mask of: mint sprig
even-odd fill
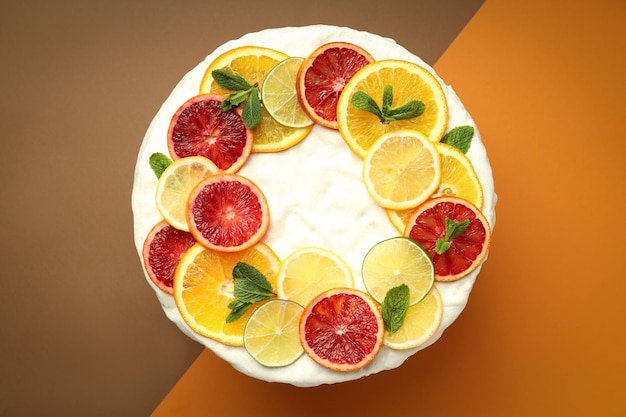
[[[254,129],[261,120],[262,107],[258,85],[252,85],[240,76],[223,69],[212,70],[211,74],[218,85],[226,89],[234,92],[225,98],[220,107],[223,112],[229,111],[245,103],[242,112],[242,118],[244,125],[250,129]]]
[[[460,149],[463,153],[467,153],[471,145],[472,140],[474,135],[474,127],[467,125],[465,126],[459,126],[452,129],[443,136],[441,142],[445,143]]]
[[[254,303],[276,296],[272,289],[271,284],[263,274],[258,269],[251,265],[244,262],[238,262],[233,269],[232,274],[234,282],[234,288],[233,293],[235,300],[229,303],[228,307],[231,311],[226,319],[227,323],[233,322],[240,318]]]
[[[449,249],[451,245],[451,241],[457,237],[461,234],[466,230],[470,223],[469,219],[465,219],[462,223],[449,218],[445,219],[446,224],[446,228],[445,237],[437,239],[435,246],[435,252],[440,255],[444,253]]]
[[[404,322],[410,303],[410,292],[408,287],[405,283],[390,289],[385,296],[381,306],[384,325],[386,330],[390,333],[394,333],[400,329]]]
[[[159,152],[154,152],[149,158],[149,164],[155,175],[159,178],[167,167],[173,162],[168,156],[164,154]]]
[[[391,85],[386,85],[383,90],[382,105],[379,107],[375,100],[366,93],[362,91],[358,91],[354,93],[351,99],[351,104],[359,110],[371,112],[379,118],[380,122],[386,124],[392,121],[403,120],[420,116],[424,112],[425,108],[424,103],[418,100],[412,100],[396,108],[392,108],[393,100],[393,89]]]

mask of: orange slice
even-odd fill
[[[302,63],[298,72],[296,86],[298,97],[303,108],[310,118],[317,123],[330,128],[337,129],[337,104],[340,95],[345,85],[358,70],[375,60],[370,54],[362,48],[354,44],[343,42],[332,42],[320,46],[311,53]]]
[[[446,97],[438,80],[426,69],[414,63],[398,60],[381,60],[369,64],[356,73],[345,86],[337,104],[337,115],[338,129],[348,145],[357,155],[364,158],[367,151],[378,138],[389,132],[408,129],[417,130],[433,142],[438,142],[446,131],[448,118]],[[396,108],[414,100],[424,102],[424,110],[421,115],[410,119],[381,122],[377,115],[357,108],[351,104],[352,96],[357,92],[364,92],[382,107],[383,91],[388,84],[392,87],[393,97],[392,107]]]
[[[192,330],[201,335],[229,345],[243,346],[244,341],[243,337],[246,323],[253,313],[262,303],[255,304],[237,320],[226,324],[226,317],[232,312],[228,307],[229,303],[235,300],[233,295],[234,283],[232,275],[232,270],[238,262],[245,262],[255,267],[267,278],[274,289],[278,272],[280,265],[280,260],[268,245],[259,243],[254,246],[242,251],[230,253],[219,252],[206,248],[200,244],[196,244],[187,251],[181,260],[174,277],[173,293],[176,305],[183,319]]]
[[[255,46],[241,46],[225,52],[212,61],[205,73],[201,82],[200,93],[209,93],[227,97],[232,91],[223,88],[216,83],[211,73],[217,69],[224,69],[233,74],[243,77],[249,84],[262,86],[266,76],[277,64],[289,57],[285,53],[268,48]],[[312,125],[299,128],[285,126],[277,122],[263,107],[261,120],[254,130],[254,138],[252,148],[252,152],[274,152],[283,150],[302,140],[312,130]]]

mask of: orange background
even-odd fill
[[[27,0],[0,4],[0,57],[3,182],[0,200],[0,321],[0,417],[9,416],[260,416],[418,415],[439,416],[626,416],[625,264],[626,169],[622,161],[626,152],[626,4],[623,0],[575,1],[527,1],[399,0],[392,4],[363,0],[355,10],[353,0],[222,2],[202,0],[107,1],[103,2]],[[391,37],[424,59],[455,89],[478,124],[491,161],[499,203],[490,255],[462,315],[435,344],[409,359],[402,367],[349,383],[305,389],[259,381],[245,376],[185,336],[167,320],[145,280],[133,242],[130,197],[136,155],[149,121],[177,81],[209,52],[227,40],[264,28],[315,23],[343,25]]]

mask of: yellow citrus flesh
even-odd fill
[[[411,239],[396,237],[378,243],[368,252],[364,259],[362,269],[362,277],[366,288],[369,293],[377,302],[382,303],[389,290],[403,284],[408,285],[410,297],[410,306],[418,303],[432,288],[435,275],[434,266],[427,252]]]
[[[234,92],[223,88],[216,83],[211,73],[217,69],[223,69],[242,77],[250,84],[261,86],[268,73],[279,63],[289,57],[285,53],[268,48],[253,46],[241,46],[228,51],[217,57],[208,67],[201,82],[200,89],[201,94],[211,93],[225,97]],[[261,121],[253,130],[254,138],[252,152],[275,152],[285,149],[285,144],[296,143],[304,139],[312,129],[312,125],[305,127],[297,128],[285,126],[278,122],[263,107]]]
[[[363,166],[363,179],[367,190],[376,203],[385,208],[399,210],[415,207],[428,198],[440,185],[441,169],[439,155],[434,144],[417,131],[407,130],[385,134],[373,144],[365,158]]]
[[[315,247],[308,247],[297,250],[283,260],[277,283],[277,291],[280,298],[291,300],[303,306],[323,291],[339,287],[354,287],[353,275],[344,260],[334,253],[328,250]]]
[[[251,356],[264,366],[273,367],[285,366],[294,362],[304,353],[299,336],[299,321],[303,310],[302,306],[294,302],[286,300],[271,300],[260,306],[251,316],[246,325],[244,333],[244,346]]]
[[[337,119],[339,131],[348,145],[357,155],[364,158],[367,151],[378,138],[389,132],[407,129],[417,130],[433,142],[439,142],[447,127],[448,116],[447,101],[443,90],[438,80],[426,69],[416,64],[398,60],[381,60],[369,64],[356,73],[345,86],[339,99],[337,107]],[[397,108],[413,100],[418,100],[424,103],[425,109],[421,115],[413,118],[382,123],[377,116],[370,112],[357,109],[351,104],[352,96],[359,91],[367,94],[382,107],[383,91],[386,85],[392,86],[393,96],[392,108]]]
[[[414,348],[420,346],[433,336],[440,326],[443,314],[443,304],[441,296],[437,289],[434,285],[428,294],[418,303],[409,307],[403,324],[398,331],[393,333],[385,332],[384,345],[390,348],[398,350]]]
[[[192,330],[201,335],[229,345],[238,346],[243,346],[244,342],[243,337],[246,323],[254,311],[261,303],[254,304],[244,315],[234,322],[226,324],[226,318],[231,311],[228,307],[229,303],[235,300],[233,294],[234,284],[232,273],[234,266],[239,262],[245,262],[257,268],[268,280],[272,284],[272,288],[276,288],[276,280],[280,264],[280,260],[270,247],[262,243],[242,251],[228,253],[214,251],[197,244],[191,247],[182,258],[175,273],[173,289],[176,305],[183,319]]]
[[[440,154],[441,168],[441,177],[440,184],[437,190],[433,193],[431,197],[445,196],[454,196],[465,199],[475,205],[478,209],[482,209],[483,203],[483,193],[482,186],[470,160],[464,153],[454,146],[439,142],[434,144]],[[387,210],[388,217],[396,229],[402,233],[405,230],[407,222],[415,211],[415,207],[404,210]]]
[[[188,225],[186,219],[187,201],[192,189],[207,176],[216,174],[220,171],[211,160],[201,156],[193,156],[179,159],[172,162],[163,172],[158,181],[156,192],[156,204],[159,211],[168,223],[179,230],[189,231]]]
[[[460,150],[454,146],[439,142],[435,144],[441,159],[441,182],[439,188],[433,193],[433,197],[442,196],[455,196],[469,201],[482,211],[483,203],[483,193],[482,186],[471,162],[467,156]]]
[[[305,113],[298,99],[296,88],[296,76],[301,63],[304,59],[300,57],[292,57],[278,63],[267,75],[263,83],[261,96],[264,107],[274,119],[283,125],[298,128],[310,126],[315,122]],[[290,147],[296,144],[295,143],[285,143],[284,147]]]

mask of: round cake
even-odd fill
[[[316,124],[308,135],[298,144],[280,152],[253,153],[236,174],[250,179],[262,190],[271,209],[270,225],[262,239],[282,261],[300,248],[311,247],[324,248],[338,255],[353,273],[355,289],[367,292],[360,275],[364,257],[377,243],[401,235],[390,221],[386,211],[374,202],[363,183],[363,160],[348,147],[337,130]],[[492,231],[495,221],[496,198],[490,164],[477,127],[452,88],[444,83],[424,61],[390,39],[365,32],[342,27],[315,25],[311,26],[270,29],[249,34],[221,45],[183,77],[167,98],[149,126],[138,154],[132,194],[135,245],[141,259],[145,240],[153,227],[164,219],[154,202],[158,180],[150,165],[150,156],[156,153],[169,154],[167,138],[171,120],[182,104],[199,93],[202,80],[206,70],[215,58],[228,51],[241,46],[257,46],[271,48],[293,57],[305,57],[321,45],[331,42],[348,42],[363,48],[376,60],[400,60],[418,64],[433,74],[440,83],[447,101],[448,115],[447,132],[458,126],[471,126],[475,130],[467,153],[482,187],[483,195],[482,212]],[[363,368],[346,373],[321,366],[305,354],[288,366],[266,367],[255,360],[244,347],[227,345],[195,333],[181,317],[173,296],[159,289],[146,274],[147,282],[153,287],[166,316],[189,337],[208,348],[241,372],[257,379],[306,387],[352,380],[400,366],[406,359],[437,341],[462,312],[481,268],[480,264],[470,274],[456,281],[434,283],[443,303],[443,314],[437,330],[426,342],[415,348],[400,350],[382,346],[372,361]]]

